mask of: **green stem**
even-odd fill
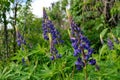
[[[5,48],[6,50],[5,49],[6,54],[6,58],[8,58],[8,32],[7,25],[6,14],[6,10],[4,10],[3,13],[4,26],[4,35],[5,39],[4,42]]]
[[[84,68],[85,80],[88,80],[87,68],[86,63],[86,59],[85,61],[85,68]]]
[[[72,72],[72,77],[74,80],[74,75],[75,67],[74,65]]]
[[[85,59],[85,55],[83,47],[82,49],[82,53],[83,59],[85,66],[84,68],[85,80],[88,80],[87,67],[87,61]]]
[[[65,76],[63,71],[62,69],[61,73],[63,77],[64,80],[65,78]]]

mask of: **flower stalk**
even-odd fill
[[[50,19],[51,18],[48,18],[45,8],[43,8],[43,21],[42,25],[43,31],[43,35],[45,40],[49,40],[50,46],[50,51],[51,55],[50,59],[53,60],[58,59],[56,58],[61,58],[61,56],[62,55],[58,54],[58,52],[55,46],[56,44],[64,42],[63,41],[63,39],[62,41],[59,33],[55,27],[54,26],[54,25]]]
[[[86,80],[88,80],[87,65],[88,62],[90,65],[94,65],[95,67],[96,63],[96,60],[92,58],[93,49],[90,47],[90,42],[87,37],[84,36],[82,31],[81,30],[79,26],[78,28],[78,26],[74,21],[71,16],[68,10],[66,11],[67,13],[70,26],[71,33],[68,29],[68,33],[69,33],[72,44],[72,45],[74,52],[74,56],[77,57],[77,62],[76,60],[75,65],[77,70],[81,70],[84,69],[85,79]]]

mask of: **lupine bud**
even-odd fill
[[[96,72],[97,71],[101,70],[99,69],[101,68],[97,65],[95,65]]]
[[[51,56],[50,59],[53,60],[56,58],[53,56]]]
[[[109,49],[112,50],[113,50],[113,46],[114,46],[112,41],[110,39],[109,37],[107,41]]]
[[[24,58],[22,58],[22,64],[25,65],[26,65],[26,62]]]

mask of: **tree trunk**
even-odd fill
[[[105,16],[106,22],[111,26],[117,25],[116,24],[116,20],[112,20],[115,19],[115,17],[111,20],[110,21],[111,17],[110,11],[113,6],[115,2],[115,0],[103,0],[104,6],[103,13]]]
[[[17,5],[16,3],[15,10],[14,19],[14,23],[13,27],[14,31],[13,35],[14,39],[13,50],[14,54],[16,51],[16,26],[15,28],[16,24],[17,10]]]
[[[8,34],[7,25],[6,14],[6,10],[4,10],[3,13],[4,27],[4,46],[6,50],[6,57],[8,57]]]

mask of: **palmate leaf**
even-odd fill
[[[39,44],[38,47],[30,52],[29,52],[26,50],[19,50],[17,54],[16,52],[16,56],[12,57],[11,60],[16,60],[21,61],[23,57],[26,58],[33,55],[40,54],[46,53],[45,52],[45,50],[46,48],[43,49],[43,46],[42,48]]]
[[[2,70],[0,72],[0,80],[8,79],[10,77],[14,76],[15,74],[11,72],[14,70],[14,65],[11,66],[7,66]]]
[[[66,64],[64,60],[60,59],[55,60],[57,61],[51,62],[51,64],[52,65],[48,66],[44,64],[43,67],[44,69],[41,70],[40,73],[41,78],[47,79],[50,78],[54,78],[59,80],[58,77],[63,79],[65,76],[64,70],[65,72],[66,70],[65,64]]]
[[[40,76],[42,77],[40,78],[47,78],[52,77],[55,73],[54,74],[52,69],[48,69],[50,68],[46,65],[43,65],[44,70],[41,70]]]

